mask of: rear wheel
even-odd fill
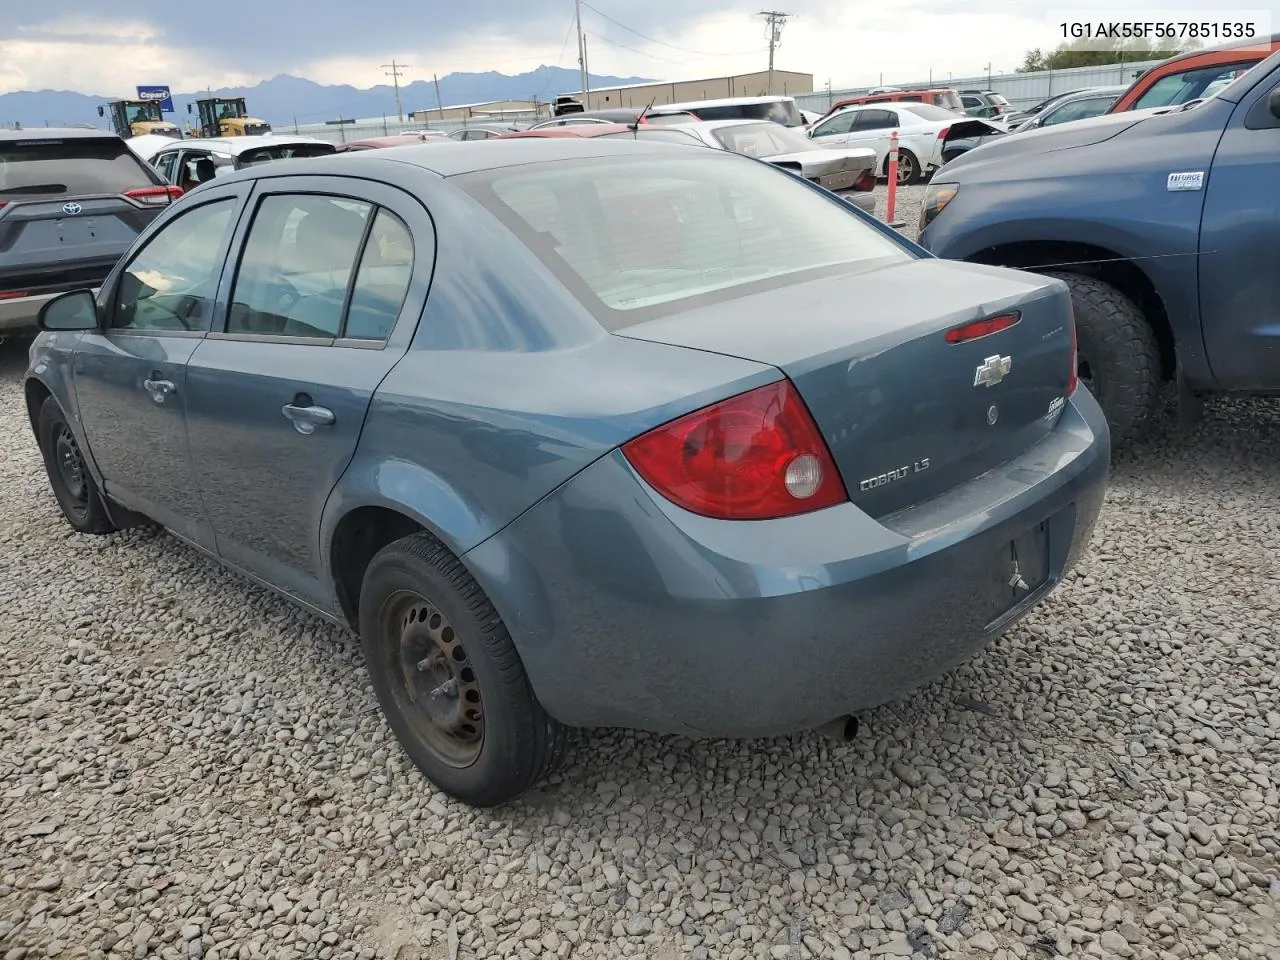
[[[1149,427],[1163,378],[1159,347],[1153,329],[1139,308],[1117,288],[1097,278],[1077,273],[1046,271],[1046,275],[1062,279],[1070,287],[1077,328],[1079,377],[1098,401],[1107,418],[1114,446],[1118,446],[1141,436]]]
[[[899,146],[898,155],[898,174],[897,179],[898,185],[914,184],[920,182],[922,175],[922,171],[919,159],[909,150]],[[884,174],[888,177],[888,159],[886,158]]]
[[[53,493],[68,523],[80,533],[105,534],[117,530],[108,513],[69,423],[55,399],[48,396],[41,406],[37,419],[36,433]]]
[[[538,704],[512,640],[492,604],[456,557],[429,534],[417,534],[389,544],[374,557],[366,571],[360,597],[360,632],[373,685],[388,723],[413,762],[441,790],[476,807],[495,806],[516,798],[551,771],[564,754],[566,732]]]

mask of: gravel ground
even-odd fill
[[[25,350],[0,347],[0,577],[0,957],[326,958],[513,957],[785,958],[1280,957],[1280,710],[1276,636],[1280,613],[1280,409],[1271,402],[1216,402],[1192,437],[1163,436],[1116,464],[1108,505],[1082,569],[1033,617],[974,661],[910,699],[864,715],[860,738],[838,746],[812,734],[764,742],[696,742],[624,732],[582,732],[563,771],[512,809],[479,813],[438,796],[404,759],[377,714],[356,640],[228,574],[176,541],[149,531],[99,538],[74,536],[57,515],[19,397]],[[921,188],[904,191],[910,219]]]

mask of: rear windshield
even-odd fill
[[[0,199],[115,194],[157,183],[139,158],[118,138],[77,138],[64,140],[48,139],[0,142]]]
[[[911,259],[905,249],[861,220],[847,205],[815,190],[788,173],[723,152],[689,150],[685,156],[662,154],[574,160],[485,171],[455,178],[455,182],[493,212],[611,330],[662,314],[751,294],[860,264]]]
[[[700,120],[730,120],[734,119],[767,120],[787,126],[804,126],[804,120],[794,100],[789,99],[758,103],[709,106],[691,106],[691,110]]]
[[[257,164],[279,159],[316,157],[336,153],[336,146],[331,144],[292,144],[290,145],[276,145],[254,149],[240,154],[238,160],[241,167]]]
[[[947,90],[937,93],[934,98],[935,105],[957,113],[964,113],[964,108],[960,96],[954,91]]]
[[[1010,101],[998,94],[988,94],[987,98],[992,104],[1001,105],[1008,105]]]
[[[900,107],[925,120],[957,120],[955,112],[940,107],[928,104],[906,104]]]

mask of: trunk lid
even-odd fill
[[[769,364],[781,369],[798,388],[831,450],[853,503],[876,518],[932,498],[1021,454],[1053,429],[1065,396],[1071,358],[1070,297],[1060,281],[1011,270],[925,259],[903,264],[821,278],[623,328],[617,335],[723,354]],[[1013,312],[1021,315],[1016,325],[968,342],[947,343],[947,330]]]

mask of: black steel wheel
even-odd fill
[[[413,762],[439,789],[473,806],[488,807],[512,801],[548,774],[561,759],[566,745],[566,731],[539,705],[509,633],[486,595],[458,559],[435,538],[423,532],[394,542],[377,553],[365,571],[359,599],[360,632],[373,687],[389,725]]]
[[[42,405],[37,419],[36,432],[51,488],[68,523],[79,532],[95,534],[111,533],[117,529],[107,511],[72,429],[56,400],[49,396]]]

